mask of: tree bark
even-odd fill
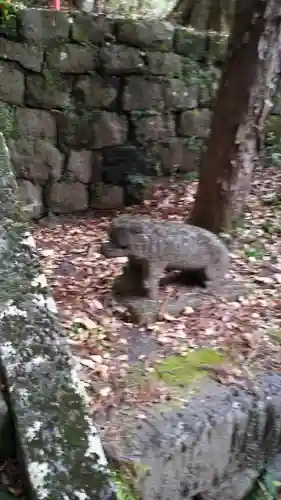
[[[199,184],[190,220],[194,224],[205,228],[217,234],[231,229],[233,222],[242,215],[251,187],[252,172],[255,164],[259,159],[265,121],[272,104],[271,100],[276,88],[280,66],[281,22],[281,8],[279,0],[237,0],[234,23],[228,46],[228,57],[220,83],[214,108],[210,134],[206,150],[201,159]]]

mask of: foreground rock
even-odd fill
[[[240,390],[235,387],[227,387],[211,382],[202,387],[199,395],[192,398],[186,393],[186,403],[176,409],[161,411],[157,409],[142,412],[142,416],[136,426],[136,416],[132,418],[118,415],[122,420],[122,438],[118,444],[120,454],[130,458],[138,465],[135,469],[135,486],[140,493],[142,500],[160,499],[165,500],[199,499],[210,500],[242,500],[252,489],[265,466],[279,482],[281,478],[280,442],[281,438],[281,375],[267,375],[256,383],[253,391]]]
[[[0,134],[0,254],[0,318],[1,340],[0,350],[1,370],[1,381],[7,389],[7,401],[11,422],[15,422],[15,439],[17,451],[23,464],[23,475],[27,475],[27,490],[33,500],[46,499],[66,500],[83,499],[116,499],[115,493],[109,479],[106,459],[96,430],[90,417],[84,390],[80,383],[64,336],[58,322],[55,303],[49,295],[45,278],[40,269],[33,240],[24,221],[24,217],[15,197],[16,187],[13,174],[8,162],[8,154],[2,134]]]

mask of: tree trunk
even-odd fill
[[[281,21],[281,9],[279,0],[237,0],[237,4],[233,28],[228,45],[228,59],[220,83],[214,108],[210,135],[207,148],[201,159],[199,184],[190,222],[216,233],[230,230],[234,221],[242,215],[247,197],[250,192],[253,167],[259,159],[265,121],[272,104],[271,99],[276,89],[280,67]]]

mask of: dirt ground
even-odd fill
[[[104,214],[94,212],[72,217],[56,217],[48,228],[34,223],[33,231],[43,268],[58,306],[62,322],[67,331],[70,344],[81,374],[91,398],[93,414],[96,421],[111,419],[112,410],[122,403],[129,410],[167,397],[167,389],[149,377],[140,380],[131,376],[136,367],[148,375],[153,372],[155,364],[171,354],[182,354],[197,347],[210,347],[227,354],[229,360],[214,376],[225,383],[238,381],[246,376],[253,382],[255,368],[279,370],[281,365],[280,353],[281,331],[281,199],[277,195],[281,185],[281,170],[267,168],[256,172],[244,219],[229,238],[231,262],[228,278],[234,289],[241,286],[246,292],[232,300],[224,296],[207,298],[197,307],[187,307],[181,317],[175,318],[168,316],[145,328],[132,324],[122,308],[111,308],[111,287],[114,277],[120,273],[124,259],[108,260],[99,254],[99,246],[106,238],[107,227],[117,212]],[[131,207],[123,211],[134,214],[149,214],[156,218],[182,221],[187,218],[194,199],[197,181],[176,180],[159,182],[155,185],[152,199],[139,206]]]

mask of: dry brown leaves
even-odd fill
[[[258,366],[280,369],[281,309],[281,203],[277,207],[271,200],[281,181],[281,172],[268,168],[256,173],[242,226],[237,229],[231,248],[231,268],[229,274],[232,280],[253,288],[250,293],[234,302],[211,297],[198,309],[187,308],[182,316],[176,319],[169,317],[146,328],[137,328],[122,319],[109,305],[110,289],[114,277],[120,273],[124,259],[107,260],[99,254],[100,243],[105,239],[108,226],[115,213],[100,216],[97,212],[77,217],[57,218],[56,223],[51,229],[35,226],[34,233],[43,268],[51,286],[76,359],[80,363],[81,373],[89,392],[94,394],[93,411],[104,411],[122,402],[131,405],[144,400],[148,402],[167,396],[163,387],[132,381],[130,374],[132,365],[138,362],[147,375],[152,369],[153,363],[172,352],[181,353],[198,346],[209,346],[223,349],[242,367]],[[197,183],[177,180],[157,183],[154,188],[153,198],[141,206],[125,209],[128,213],[148,214],[160,219],[179,220],[186,219],[193,201]],[[227,367],[228,378],[239,378]]]

